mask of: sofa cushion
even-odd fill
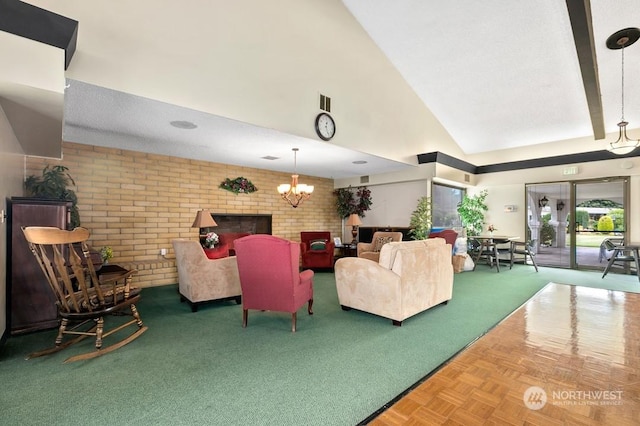
[[[373,249],[374,252],[379,252],[382,248],[382,246],[388,243],[393,241],[393,237],[377,237]]]
[[[323,251],[326,250],[326,246],[327,240],[323,239],[317,239],[319,240],[314,240],[310,242],[310,249],[313,250],[319,250]]]

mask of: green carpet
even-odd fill
[[[56,333],[49,331],[9,338],[0,352],[0,424],[45,425],[110,425],[114,424],[157,425],[199,424],[242,425],[354,425],[366,418],[513,311],[549,282],[553,282],[638,292],[640,285],[636,276],[610,274],[601,280],[601,273],[542,268],[536,274],[532,267],[518,265],[498,273],[480,264],[476,271],[455,275],[454,297],[448,305],[436,307],[406,320],[401,328],[392,326],[390,320],[357,311],[344,312],[339,308],[333,273],[315,273],[314,316],[308,316],[303,308],[298,312],[298,332],[290,333],[290,316],[282,313],[250,311],[248,328],[241,329],[241,307],[232,302],[219,302],[203,306],[193,314],[187,304],[180,304],[175,285],[145,289],[139,310],[149,330],[130,345],[93,360],[61,364],[69,355],[90,349],[90,342],[47,357],[29,360],[23,359],[28,352],[50,346]]]

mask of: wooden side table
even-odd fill
[[[357,245],[345,244],[337,246],[334,247],[338,250],[339,250],[339,254],[335,257],[337,258],[346,257],[356,257],[357,255]]]

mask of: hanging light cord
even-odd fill
[[[625,70],[624,63],[624,52],[625,48],[623,43],[623,45],[621,49],[622,64],[621,75],[621,84],[622,88],[621,93],[621,121],[624,122],[624,91],[624,68]]]

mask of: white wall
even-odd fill
[[[155,0],[119,0],[101,1],[71,0],[37,0],[38,6],[79,21],[78,47],[66,75],[70,78],[292,134],[315,139],[314,119],[319,110],[319,93],[331,97],[332,115],[336,121],[338,131],[331,143],[404,162],[415,159],[415,146],[423,146],[426,151],[444,151],[457,156],[462,155],[460,148],[363,29],[340,0],[281,0],[276,3],[259,0],[230,1],[226,0],[186,0],[162,7],[175,7],[175,14],[153,13],[159,6]],[[118,15],[118,28],[107,27],[105,16]],[[149,39],[162,40],[162,51],[149,47]],[[122,66],[116,67],[106,66],[115,54]],[[189,14],[188,19],[174,19],[185,11],[198,11]],[[131,31],[139,36],[134,39],[126,38]]]
[[[487,204],[489,208],[487,215],[487,223],[493,223],[503,233],[514,233],[518,235],[524,233],[526,219],[525,184],[549,182],[570,181],[619,176],[630,176],[630,203],[628,207],[630,212],[638,212],[640,208],[640,158],[627,159],[620,158],[611,160],[574,164],[579,169],[576,175],[567,176],[563,175],[564,165],[497,173],[477,175],[477,186],[469,190],[475,193],[483,188],[488,190]],[[630,214],[628,234],[631,241],[640,241],[640,214]],[[515,214],[503,212],[505,204],[513,204],[517,206],[518,210]]]
[[[15,136],[1,107],[0,108],[0,208],[4,214],[7,210],[7,198],[23,195],[23,184],[25,165],[25,156]],[[2,336],[7,329],[6,319],[7,315],[6,297],[7,281],[6,283],[7,253],[7,230],[6,221],[3,214],[0,218],[0,336]]]
[[[620,176],[630,176],[630,199],[629,212],[640,212],[640,158],[620,159],[574,164],[578,169],[578,174],[570,176],[563,175],[564,165],[495,173],[474,175],[470,177],[471,184],[464,181],[466,173],[446,166],[430,164],[422,165],[411,171],[398,174],[371,176],[370,181],[377,184],[367,185],[372,192],[373,205],[371,210],[363,220],[364,226],[408,226],[411,213],[416,208],[418,197],[428,194],[431,179],[451,185],[466,188],[469,194],[475,194],[484,189],[489,190],[486,202],[489,208],[486,214],[486,223],[495,225],[499,234],[506,234],[524,237],[526,230],[526,212],[525,185],[531,183],[554,182]],[[640,241],[640,215],[629,215],[629,238],[633,241]],[[355,179],[336,180],[335,187],[360,186],[359,182]],[[516,210],[512,212],[505,211],[505,206],[515,206]],[[345,235],[350,235],[350,229],[346,229]]]
[[[362,220],[364,226],[387,226],[408,227],[412,212],[416,209],[419,199],[424,196],[428,195],[429,185],[429,181],[425,180],[415,181],[383,185],[369,186],[371,193],[373,203],[370,211],[366,212],[366,216]]]

